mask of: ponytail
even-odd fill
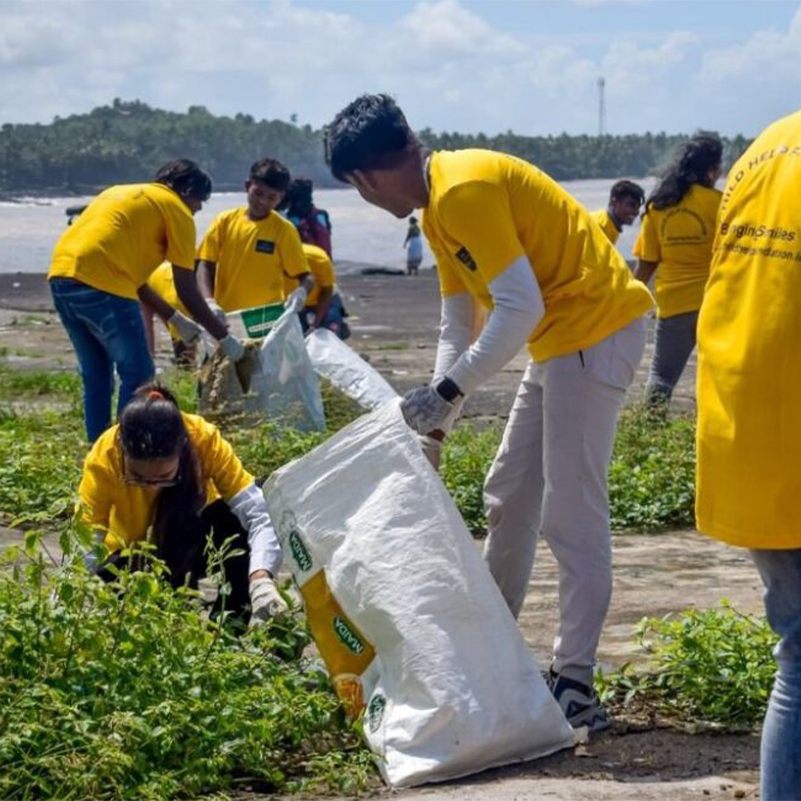
[[[180,555],[189,553],[196,544],[181,541],[185,533],[196,530],[195,520],[204,507],[206,498],[201,466],[195,449],[191,442],[176,398],[165,386],[157,382],[150,382],[139,388],[120,416],[119,440],[123,455],[140,460],[180,457],[176,485],[159,489],[153,526],[153,536],[157,556],[172,565],[181,564]],[[173,582],[182,583],[184,572],[173,570]]]

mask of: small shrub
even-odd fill
[[[296,655],[308,636],[298,617],[252,630],[238,639],[200,614],[198,594],[185,588],[174,592],[160,576],[164,566],[152,558],[143,572],[122,571],[113,586],[91,577],[78,557],[62,568],[47,570],[33,532],[28,533],[24,552],[14,552],[0,577],[0,798],[151,799],[189,798],[246,784],[265,792],[317,789],[354,791],[374,781],[370,758],[345,718],[325,676]],[[75,539],[66,533],[61,542],[70,552]]]
[[[764,619],[741,614],[724,601],[720,610],[688,610],[676,616],[643,619],[636,630],[639,643],[650,655],[648,667],[641,672],[627,665],[620,672],[599,676],[596,687],[603,701],[626,704],[636,699],[684,720],[713,722],[731,726],[751,726],[758,723],[764,715],[776,668],[772,653],[777,637]]]
[[[672,527],[694,526],[695,460],[695,418],[688,416],[661,419],[639,406],[624,410],[619,422],[613,457],[609,471],[610,510],[613,530],[657,531]]]

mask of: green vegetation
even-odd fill
[[[34,532],[27,534],[24,551],[13,549],[0,575],[0,789],[3,799],[169,799],[251,787],[264,792],[310,790],[357,791],[376,782],[370,755],[361,745],[357,732],[346,721],[325,675],[299,655],[309,638],[298,613],[237,638],[202,615],[199,594],[186,588],[174,591],[159,577],[165,566],[151,558],[144,572],[121,571],[115,585],[104,584],[90,576],[75,548],[81,535],[66,531],[60,539],[68,554],[67,566],[48,570]]]
[[[323,163],[322,131],[277,120],[257,120],[244,113],[233,117],[215,116],[202,106],[190,106],[185,114],[151,108],[143,102],[115,100],[111,106],[97,107],[88,113],[55,119],[52,124],[4,124],[0,130],[0,192],[43,190],[90,193],[109,184],[149,180],[163,163],[178,156],[195,159],[212,174],[217,189],[239,189],[252,161],[267,154],[281,160],[295,173],[305,175],[321,186],[337,186]],[[425,145],[437,149],[481,147],[510,153],[531,161],[557,180],[654,174],[687,135],[652,134],[619,136],[523,136],[508,132],[494,136],[434,132],[427,128],[419,133]],[[732,162],[749,144],[741,135],[725,142],[727,163]]]
[[[645,619],[638,625],[637,634],[640,645],[651,655],[648,667],[641,672],[629,665],[618,672],[598,677],[596,685],[603,702],[631,707],[632,703],[684,721],[705,721],[731,727],[755,726],[764,715],[776,667],[771,652],[777,638],[764,619],[741,614],[724,601],[721,610],[688,610],[679,615]]]
[[[663,419],[638,406],[622,412],[609,476],[610,507],[613,529],[620,530],[655,531],[678,527],[690,527],[694,526],[695,468],[695,419],[692,415]]]

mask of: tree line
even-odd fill
[[[284,162],[293,174],[312,178],[319,187],[339,186],[327,171],[323,159],[322,130],[279,120],[255,120],[251,115],[215,116],[202,106],[192,106],[184,113],[155,109],[140,101],[114,100],[111,105],[98,107],[87,113],[56,119],[50,124],[5,124],[0,127],[0,193],[7,195],[26,192],[91,193],[110,184],[148,180],[163,163],[178,156],[195,159],[212,175],[216,189],[240,189],[252,161],[267,155]],[[521,136],[509,131],[500,135],[440,133],[425,128],[419,135],[424,144],[437,150],[477,147],[506,151],[532,162],[558,180],[649,175],[659,171],[686,135],[651,134],[616,136]],[[739,136],[724,140],[727,165],[747,147],[748,140]]]

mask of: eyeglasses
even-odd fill
[[[180,462],[177,468],[175,476],[171,478],[159,479],[147,479],[137,475],[131,475],[128,471],[126,458],[123,454],[122,465],[123,480],[130,485],[151,488],[167,488],[175,486],[180,482],[181,477]]]

